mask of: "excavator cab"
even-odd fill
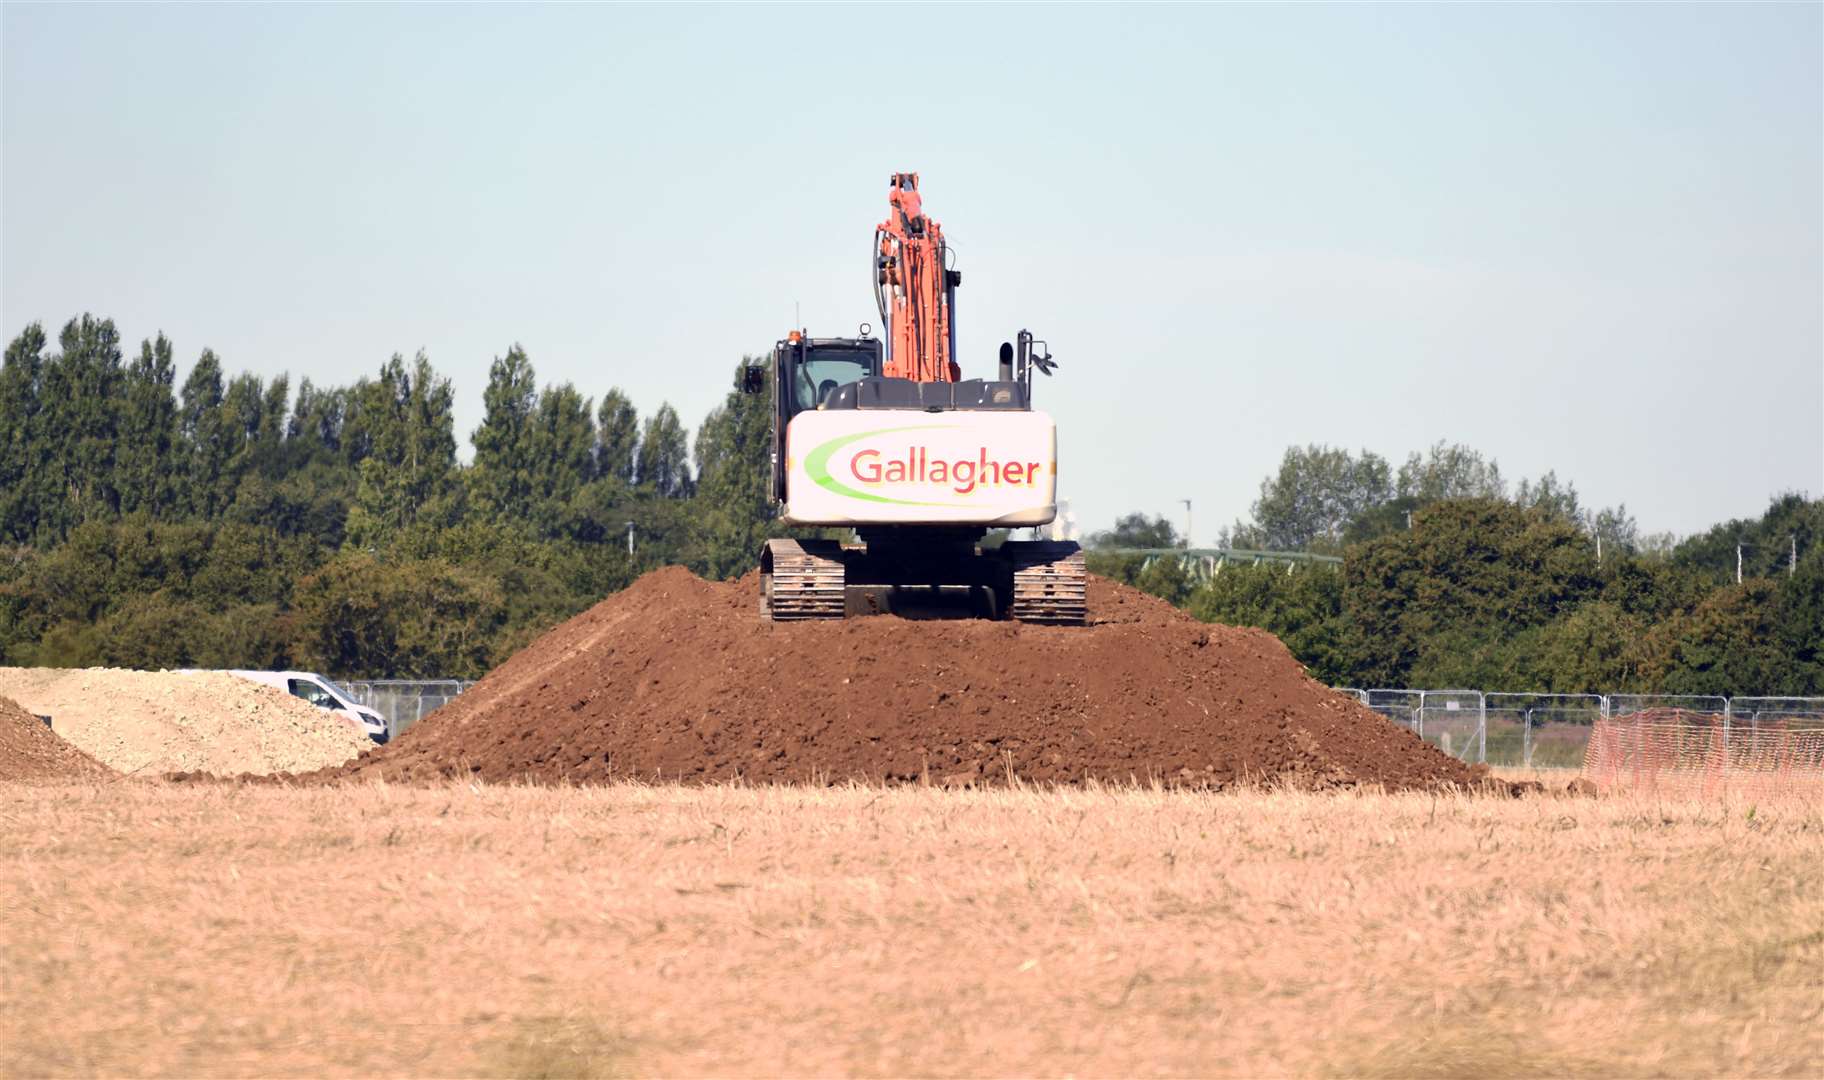
[[[796,330],[775,346],[772,369],[772,463],[771,498],[782,503],[786,496],[786,436],[790,422],[797,414],[823,407],[843,388],[879,375],[883,364],[882,342],[866,336],[858,338],[811,339]],[[743,390],[753,395],[767,391],[766,367],[752,364],[744,371]]]
[[[828,339],[808,341],[802,339],[796,342],[786,341],[781,352],[782,369],[787,375],[786,421],[803,410],[823,407],[838,388],[879,374],[881,363],[881,343],[868,339]]]

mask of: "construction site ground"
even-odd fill
[[[0,1075],[877,1075],[1820,1076],[1824,1067],[1818,1031],[1824,916],[1824,812],[1815,800],[1767,804],[1548,795],[1517,799],[1414,793],[657,786],[174,785],[134,781],[0,789]]]
[[[0,777],[0,1075],[1351,1075],[1824,1075],[1819,1009],[1824,963],[1824,803],[1816,790],[1606,793],[1547,774],[1503,778],[1466,765],[1312,680],[1270,634],[1198,623],[1157,600],[1103,581],[1092,584],[1093,624],[1079,629],[897,619],[769,627],[755,617],[752,583],[710,583],[674,569],[654,574],[553,630],[387,747],[372,750],[286,695],[224,676],[1,670]]]

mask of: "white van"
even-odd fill
[[[227,673],[279,689],[320,707],[340,714],[353,723],[375,743],[386,744],[389,734],[386,720],[373,709],[357,704],[350,693],[327,678],[313,672],[232,670]]]

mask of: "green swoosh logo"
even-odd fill
[[[922,431],[955,429],[958,425],[917,425],[867,431],[826,441],[812,449],[805,459],[806,472],[817,485],[843,496],[866,501],[905,506],[942,507],[965,504],[924,502],[891,498],[864,492],[848,486],[830,474],[828,464],[831,457],[835,452],[855,442],[875,436],[911,431]]]

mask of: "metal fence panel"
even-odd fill
[[[1729,713],[1733,723],[1754,726],[1769,722],[1802,721],[1824,723],[1824,698],[1766,697],[1736,697],[1729,699]]]
[[[1578,769],[1582,766],[1588,743],[1596,721],[1604,715],[1605,699],[1600,695],[1496,692],[1485,694],[1487,763],[1509,767]]]
[[[1419,691],[1400,689],[1368,689],[1364,702],[1368,708],[1393,721],[1407,727],[1417,733],[1420,725],[1419,711],[1423,694]]]
[[[1486,758],[1486,732],[1483,695],[1480,691],[1465,689],[1421,690],[1418,711],[1418,733],[1423,740],[1466,762],[1483,762]]]
[[[1727,716],[1729,699],[1722,696],[1687,695],[1615,694],[1608,695],[1609,715],[1618,717],[1653,710],[1675,710],[1688,713],[1721,717]]]
[[[374,680],[352,681],[343,684],[359,702],[379,712],[387,721],[389,738],[396,737],[405,730],[473,685],[473,680],[438,679],[434,680]]]

